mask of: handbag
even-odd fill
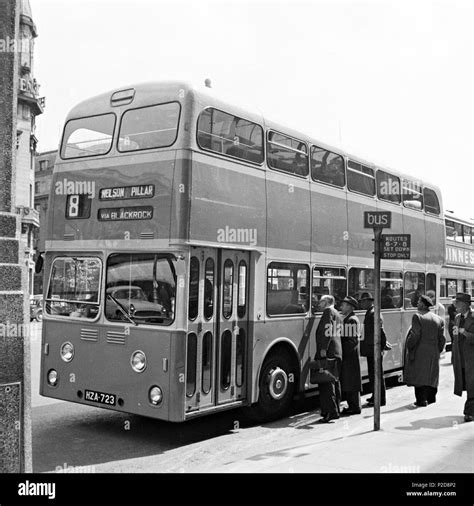
[[[325,358],[323,359],[318,359],[310,361],[310,383],[313,384],[329,383],[337,381],[337,359],[333,358]]]

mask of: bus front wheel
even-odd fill
[[[251,416],[258,421],[270,421],[278,419],[282,417],[289,411],[295,391],[296,385],[296,373],[295,366],[288,353],[283,350],[275,350],[265,359],[260,373],[259,382],[259,396],[257,404],[253,406]]]

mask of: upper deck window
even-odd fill
[[[180,111],[180,104],[176,102],[167,103],[128,110],[123,114],[120,129],[118,144],[118,150],[121,152],[127,152],[143,150],[155,148],[168,147],[175,143],[178,131]]]
[[[374,170],[371,168],[350,160],[348,162],[347,180],[348,188],[353,191],[370,196],[375,196],[375,183]]]
[[[402,179],[402,198],[404,206],[412,209],[421,210],[423,209],[423,196],[422,189],[420,184],[412,180]]]
[[[261,126],[248,120],[231,115],[213,108],[208,108],[201,112],[198,121],[198,129],[197,142],[201,148],[255,163],[262,163],[264,158],[263,151],[263,130]]]
[[[68,159],[102,155],[107,154],[111,149],[116,117],[111,113],[106,114],[70,120],[66,124],[63,137],[61,149],[61,158]]]
[[[343,157],[330,151],[312,145],[311,150],[311,172],[313,180],[329,184],[340,187],[344,187],[345,183],[345,178],[344,161]]]
[[[426,212],[437,215],[441,214],[440,213],[440,207],[438,198],[436,194],[433,189],[427,188],[423,188],[423,192],[425,207]]]
[[[399,204],[401,199],[400,194],[400,179],[396,176],[381,170],[378,170],[376,174],[377,188],[377,194],[379,199],[395,203]]]
[[[306,144],[302,141],[294,139],[282,134],[272,131],[268,131],[267,156],[268,165],[272,168],[284,171],[293,174],[301,176],[307,176],[309,171],[308,164],[308,153]]]

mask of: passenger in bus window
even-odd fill
[[[456,310],[458,311],[453,329],[454,336],[452,350],[454,374],[455,379],[454,390],[455,395],[462,396],[462,391],[467,390],[467,399],[464,408],[464,418],[466,422],[474,421],[474,315],[471,309],[472,300],[470,294],[466,293],[458,293],[456,296]]]
[[[433,305],[431,298],[421,294],[418,300],[418,313],[413,314],[411,329],[406,342],[406,350],[404,377],[407,386],[413,386],[415,390],[415,406],[423,407],[436,402],[436,397],[439,380],[439,358],[445,344],[444,329],[444,321],[429,310]]]
[[[358,308],[358,304],[357,300],[350,296],[344,298],[341,304],[341,311],[344,318],[341,335],[342,353],[341,386],[343,396],[348,404],[348,408],[344,409],[341,414],[347,416],[361,413],[361,404],[360,393],[362,390],[362,385],[360,363],[360,352],[359,348],[360,334],[360,324],[359,320],[353,311]]]

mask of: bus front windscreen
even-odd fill
[[[101,262],[98,258],[84,257],[58,257],[53,262],[45,307],[47,315],[77,318],[96,319],[99,309],[99,297],[102,266]]]
[[[111,254],[107,262],[105,316],[110,321],[130,321],[137,325],[143,324],[152,325],[169,325],[174,321],[175,311],[176,277],[174,256],[154,253]]]

